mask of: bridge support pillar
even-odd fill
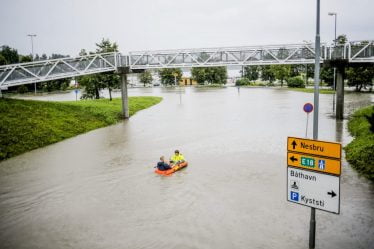
[[[122,104],[122,115],[124,119],[128,119],[129,117],[129,103],[128,99],[127,80],[127,73],[128,75],[130,71],[129,67],[117,67],[117,73],[120,75],[121,79],[121,86]]]
[[[336,80],[336,119],[338,120],[342,120],[344,116],[344,74],[345,68],[343,67],[338,67],[336,71],[337,75]]]

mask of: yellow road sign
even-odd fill
[[[292,166],[315,171],[337,175],[341,175],[341,160],[323,158],[310,155],[300,154],[295,153],[291,152],[287,152],[287,162],[288,166]]]
[[[288,137],[287,142],[287,150],[291,152],[296,152],[304,154],[309,154],[319,156],[341,159],[341,144],[339,143],[328,142],[308,139],[298,138],[292,137]]]

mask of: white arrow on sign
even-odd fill
[[[339,214],[340,210],[340,177],[333,175],[326,174],[292,167],[288,167],[287,193],[287,197],[288,201],[304,205],[311,207],[334,213]]]

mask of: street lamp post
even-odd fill
[[[333,16],[335,17],[334,34],[334,46],[336,50],[336,39],[337,39],[336,35],[337,19],[337,13],[335,12],[329,12],[328,14],[329,16]],[[336,90],[336,67],[334,67],[333,84],[333,90]]]
[[[33,38],[36,37],[36,34],[30,34],[26,35],[29,36],[31,41],[31,45],[32,57],[32,62],[34,58],[33,41]],[[34,83],[34,87],[35,93],[36,95],[36,83]]]

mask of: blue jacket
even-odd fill
[[[158,162],[157,165],[158,170],[163,171],[165,171],[171,169],[171,168],[167,163],[163,162]]]

